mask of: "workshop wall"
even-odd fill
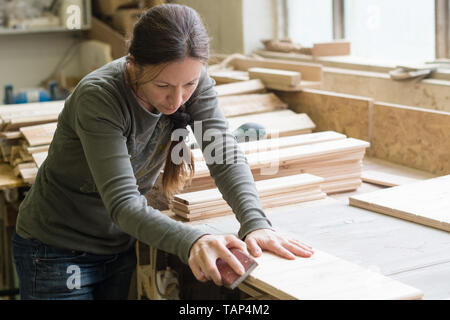
[[[0,38],[0,100],[3,105],[4,93],[4,86],[11,83],[14,87],[14,91],[25,88],[36,87],[39,83],[50,75],[53,71],[66,52],[76,40],[71,34],[65,33],[52,32],[54,33],[40,34],[2,35]]]

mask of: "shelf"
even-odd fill
[[[90,29],[90,25],[89,27],[84,27],[80,29],[68,29],[64,27],[51,27],[47,28],[31,29],[16,29],[0,28],[0,35],[10,35],[31,34],[47,33],[60,32],[70,32],[85,31]]]

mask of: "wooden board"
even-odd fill
[[[330,141],[347,139],[345,135],[336,132],[330,131],[325,131],[323,132],[319,132],[307,134],[296,135],[270,139],[266,139],[239,143],[239,148],[244,154],[248,154],[257,152],[261,152],[278,149],[285,148]],[[195,160],[203,160],[203,155],[200,149],[191,150]]]
[[[256,183],[258,193],[261,193],[270,190],[282,188],[282,189],[295,187],[296,186],[301,186],[319,184],[323,182],[323,178],[318,177],[310,174],[301,174],[283,178],[273,179],[269,179],[264,181],[260,181]],[[205,202],[210,201],[222,199],[222,195],[218,189],[211,189],[198,192],[188,193],[183,194],[174,196],[174,200],[187,204],[191,205]]]
[[[312,53],[313,57],[328,56],[336,56],[349,55],[350,53],[350,43],[349,41],[341,40],[335,40],[337,41],[318,43],[314,43],[312,50]]]
[[[389,215],[450,232],[450,175],[440,177],[381,190],[369,193],[353,196],[348,199],[351,205]]]
[[[244,71],[230,70],[225,69],[223,70],[218,70],[209,72],[209,75],[216,81],[217,85],[236,82],[242,81],[246,81],[250,80],[248,72]]]
[[[265,92],[266,88],[262,81],[258,79],[252,79],[254,80],[242,81],[238,82],[219,85],[216,85],[214,88],[217,93],[218,98],[219,97],[233,95],[245,94]]]
[[[280,137],[311,132],[315,128],[315,124],[311,120],[306,113],[297,113],[291,110],[280,110],[282,111],[267,112],[263,113],[230,118],[227,119],[230,131],[233,131],[243,124],[249,122],[257,123],[261,125],[265,128],[269,138],[272,137]]]
[[[393,174],[388,173],[377,170],[366,170],[362,172],[361,177],[364,182],[390,187],[395,186],[402,185],[419,181],[421,180],[405,176]]]
[[[275,69],[265,68],[249,68],[248,70],[250,79],[261,79],[267,88],[271,89],[273,85],[277,86],[275,88],[283,87],[292,88],[298,87],[300,83],[301,79],[301,73],[297,71],[292,71]]]
[[[58,101],[44,102],[8,105],[0,105],[0,130],[5,131],[17,130],[22,126],[29,125],[52,122],[57,120],[59,114],[62,110],[64,106],[64,100]]]
[[[249,68],[268,68],[284,70],[292,71],[296,71],[301,73],[303,80],[315,82],[321,82],[323,77],[322,65],[318,64],[312,63],[305,63],[290,61],[286,61],[274,59],[260,59],[244,57],[236,57],[229,62],[229,66],[233,67],[236,70],[248,71]]]
[[[32,126],[24,127],[20,128],[20,130],[30,146],[49,145],[52,140],[57,127],[57,122],[49,123],[48,124]]]
[[[243,115],[274,111],[278,110],[287,109],[287,104],[281,101],[275,94],[271,93],[265,93],[263,94],[253,94],[224,96],[218,98],[218,102],[219,106],[223,113],[225,117],[243,116]]]
[[[362,158],[360,152],[364,153],[365,148],[369,147],[369,143],[357,139],[349,138],[344,140],[331,141],[309,145],[307,145],[255,153],[247,155],[247,160],[253,169],[262,168],[276,164],[279,166],[283,166],[295,163],[307,163],[331,160],[334,162],[338,159],[337,155],[349,152],[351,155],[350,161],[354,161],[351,159],[357,160]],[[196,165],[196,170],[195,177],[209,175],[209,171],[205,164],[199,161]]]
[[[38,168],[40,167],[45,160],[48,154],[48,152],[37,152],[32,154],[33,159],[35,162]]]
[[[450,174],[450,113],[398,105],[375,102],[373,109],[373,116],[371,150],[370,155],[374,157],[388,160],[392,162],[427,171],[440,175]]]
[[[294,111],[307,114],[316,125],[315,131],[323,131],[330,130],[339,132],[354,138],[370,141],[370,114],[373,103],[373,99],[320,90],[310,89],[305,89],[298,93],[292,93],[278,92],[278,94]]]
[[[311,133],[315,126],[315,125],[306,114],[295,113],[293,110],[281,110],[279,111],[266,112],[255,114],[227,118],[228,126],[230,132],[234,131],[243,124],[249,122],[257,123],[263,126],[266,131],[266,138],[268,139],[301,134],[307,133]],[[197,141],[193,133],[193,130],[189,125],[188,129],[189,135],[187,140],[189,144]]]
[[[375,272],[326,253],[316,249],[314,255],[309,258],[297,258],[293,260],[284,259],[267,252],[263,252],[262,256],[256,259],[259,265],[244,282],[273,296],[280,299],[317,300],[372,300],[411,299],[421,299],[423,295],[421,291]]]

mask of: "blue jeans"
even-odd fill
[[[47,299],[90,300],[96,299],[107,300],[127,300],[131,277],[136,267],[136,255],[134,247],[123,253],[108,255],[100,255],[49,246],[36,239],[25,239],[14,233],[12,240],[13,257],[19,280],[19,288],[21,299]]]

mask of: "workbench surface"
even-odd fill
[[[417,288],[424,292],[424,299],[450,299],[450,234],[444,231],[385,215],[354,207],[348,206],[348,197],[356,193],[364,193],[382,188],[365,182],[356,192],[344,193],[333,195],[321,200],[264,210],[278,231],[294,236],[318,249],[400,281],[406,284]],[[189,223],[195,225],[202,225],[211,232],[218,233],[237,233],[239,225],[233,214]],[[416,178],[432,178],[432,175],[408,169],[375,160],[365,159],[363,168],[378,169],[386,168],[385,172],[409,175]]]

